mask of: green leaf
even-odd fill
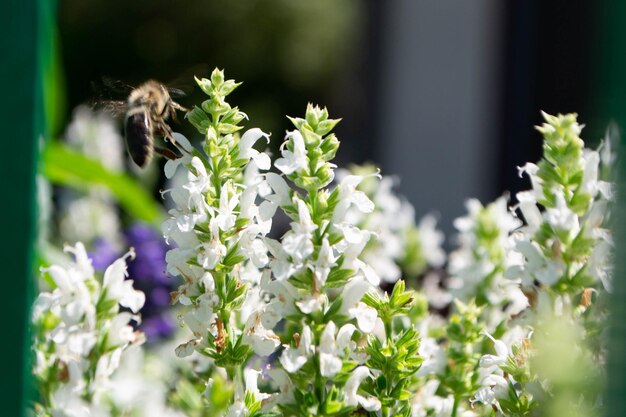
[[[195,107],[185,115],[185,119],[186,117],[192,125],[201,133],[206,133],[210,125],[210,121],[206,113],[202,109]]]
[[[43,151],[40,170],[52,183],[71,187],[82,190],[89,190],[95,185],[105,186],[114,196],[122,207],[135,219],[150,223],[157,224],[163,219],[163,213],[160,207],[151,196],[138,182],[128,175],[123,173],[115,173],[108,170],[98,161],[90,159],[79,153],[57,142],[50,142]]]

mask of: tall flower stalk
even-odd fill
[[[175,205],[163,227],[165,237],[176,246],[167,253],[168,273],[182,277],[184,283],[172,294],[173,300],[185,307],[180,320],[193,334],[193,338],[176,348],[177,356],[185,357],[195,351],[211,358],[218,367],[224,368],[229,378],[240,387],[244,382],[244,367],[253,352],[244,329],[252,309],[246,308],[246,300],[254,297],[253,287],[257,284],[260,274],[257,270],[268,263],[267,251],[262,239],[271,227],[271,214],[255,203],[263,180],[257,169],[268,169],[270,165],[269,157],[251,148],[257,140],[269,136],[258,129],[251,129],[240,136],[241,124],[247,115],[226,103],[226,97],[240,84],[224,79],[223,71],[215,70],[209,79],[197,80],[198,86],[210,97],[186,116],[204,137],[201,151],[191,147],[184,137],[177,135],[177,142],[184,156],[178,160],[168,161],[165,167],[166,175],[171,178],[178,166],[187,171],[187,182],[168,191]],[[278,338],[267,332],[266,339],[271,343]],[[258,401],[245,397],[247,408]],[[240,405],[236,402],[242,399],[237,394],[240,390],[236,391],[234,409]]]
[[[589,387],[602,385],[602,376],[595,365],[605,363],[604,334],[607,312],[605,302],[610,287],[612,239],[606,227],[613,187],[601,177],[609,171],[612,160],[609,140],[596,151],[585,148],[580,136],[583,126],[578,124],[575,114],[553,116],[543,113],[545,123],[537,128],[544,136],[543,157],[538,164],[527,163],[519,172],[530,177],[533,189],[516,194],[525,225],[511,234],[514,245],[510,250],[511,263],[506,272],[508,277],[518,281],[530,300],[530,306],[514,323],[532,327],[532,333],[522,332],[524,336],[515,343],[506,343],[487,334],[493,343],[496,355],[488,354],[481,357],[480,364],[487,376],[473,400],[491,405],[505,415],[525,416],[536,415],[538,409],[544,415],[556,415],[554,405],[577,398],[578,406],[568,409],[576,415],[600,415],[599,391]],[[554,346],[566,347],[561,342],[565,340],[571,354],[558,354]],[[557,376],[569,374],[573,366],[578,369],[567,377]],[[516,330],[510,324],[509,334]]]
[[[266,328],[277,329],[283,348],[276,368],[269,372],[280,390],[272,399],[286,416],[345,415],[353,411],[374,415],[405,415],[409,405],[402,403],[404,388],[400,375],[409,376],[419,368],[420,361],[410,354],[417,352],[418,342],[414,329],[397,335],[392,328],[393,315],[384,315],[385,321],[379,318],[380,312],[389,307],[389,299],[377,297],[375,289],[381,280],[374,269],[360,259],[360,254],[374,233],[358,228],[346,215],[351,208],[366,213],[374,211],[374,203],[357,187],[367,176],[347,175],[332,189],[327,188],[334,176],[334,166],[331,162],[340,143],[331,131],[339,120],[329,119],[327,110],[309,104],[305,118],[291,118],[296,129],[288,133],[276,166],[295,187],[290,187],[281,175],[267,174],[267,181],[274,191],[267,199],[279,206],[292,221],[290,230],[278,241],[266,239],[272,258],[270,262],[272,276],[263,279],[262,288],[270,298],[260,320]],[[400,309],[409,305],[412,299],[401,283],[392,300],[394,308]],[[369,291],[373,293],[367,301],[363,298]],[[385,394],[377,395],[379,387]],[[381,388],[382,380],[388,384]]]

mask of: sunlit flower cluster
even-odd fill
[[[370,174],[377,172],[373,166],[353,166],[350,171],[340,170],[337,175],[341,179],[351,174],[365,176],[358,186],[357,192],[365,194],[359,198],[369,198],[374,204],[375,209],[366,213],[354,206],[348,210],[346,217],[350,222],[374,233],[363,250],[362,259],[374,269],[383,281],[393,283],[402,278],[417,278],[428,268],[441,268],[445,262],[446,256],[441,246],[444,240],[443,233],[436,229],[436,218],[432,214],[424,216],[416,225],[414,209],[409,202],[395,194],[394,189],[395,178],[391,177],[383,177],[379,179]]]
[[[203,137],[197,146],[180,134],[173,134],[180,158],[166,161],[164,171],[170,185],[162,193],[170,207],[162,228],[167,254],[148,226],[130,227],[127,239],[136,247],[117,260],[117,250],[94,254],[105,271],[100,278],[81,243],[65,248],[72,257],[66,263],[43,268],[43,288],[33,308],[35,367],[41,395],[35,411],[43,416],[267,417],[274,416],[465,417],[558,415],[554,404],[575,403],[568,412],[570,416],[601,415],[601,392],[588,386],[602,386],[605,361],[606,297],[611,288],[612,242],[607,226],[613,194],[609,173],[614,159],[608,139],[596,151],[585,149],[575,115],[544,116],[545,123],[537,128],[544,138],[543,159],[519,168],[531,180],[532,188],[517,194],[512,208],[507,194],[486,205],[472,198],[466,202],[467,214],[455,220],[455,249],[446,257],[434,215],[427,215],[417,222],[411,204],[395,194],[394,181],[371,166],[340,170],[332,163],[340,143],[333,131],[339,120],[330,118],[327,109],[309,104],[303,117],[290,118],[294,130],[287,131],[274,162],[265,148],[271,136],[257,128],[242,130],[247,116],[225,100],[239,85],[218,70],[196,82],[208,98],[185,116]],[[152,319],[164,312],[169,301],[179,329],[145,348],[139,311]],[[89,125],[82,119],[69,130],[70,135],[86,135]],[[143,259],[127,269],[126,260],[135,258],[135,249]],[[286,219],[286,230],[278,230],[279,220]],[[147,293],[159,281],[159,294]],[[408,290],[404,278],[417,288]],[[112,134],[103,126],[100,136]]]
[[[53,265],[42,270],[49,278],[54,288],[51,292],[40,292],[33,308],[33,321],[36,331],[36,337],[34,347],[36,358],[34,373],[40,385],[42,402],[40,406],[45,412],[53,416],[107,415],[106,398],[111,388],[111,375],[118,368],[122,354],[129,346],[142,344],[143,334],[134,330],[132,323],[140,320],[137,314],[145,302],[144,294],[134,289],[131,280],[126,280],[126,257],[135,257],[132,251],[122,258],[118,259],[107,268],[101,281],[96,278],[93,268],[82,244],[78,243],[73,247],[68,246],[64,249],[74,257],[67,266]],[[130,311],[121,311],[122,306]]]

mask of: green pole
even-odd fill
[[[41,22],[51,19],[53,8],[46,0],[5,0],[0,7],[2,11],[3,29],[0,42],[1,48],[0,81],[3,85],[0,109],[2,151],[0,155],[0,177],[2,181],[2,193],[0,255],[2,270],[0,313],[2,336],[0,351],[3,367],[0,385],[1,416],[24,416],[31,398],[29,314],[33,290],[33,252],[36,210],[35,179],[38,139],[44,134],[43,95],[40,73],[41,58],[48,54],[45,47],[41,47],[41,39],[48,39],[49,33],[41,30]]]
[[[598,113],[597,120],[605,123],[612,119],[617,123],[621,134],[620,145],[617,150],[619,159],[618,199],[614,217],[615,251],[616,267],[613,278],[613,291],[611,295],[611,318],[607,390],[606,388],[607,411],[605,415],[612,417],[626,417],[626,187],[624,186],[626,178],[626,126],[626,27],[624,23],[626,18],[626,2],[621,0],[598,1],[598,26],[600,30],[599,55],[597,62],[597,85],[595,102]]]

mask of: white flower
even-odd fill
[[[134,316],[127,312],[121,312],[112,319],[107,333],[107,342],[109,346],[119,347],[118,346],[124,347],[129,344],[138,341],[143,342],[143,334],[139,332],[136,333],[133,328],[129,323],[133,320],[138,320],[138,316]]]
[[[321,293],[317,293],[319,294],[306,295],[299,300],[295,303],[301,312],[305,314],[310,314],[317,311],[320,311],[324,303],[324,297]]]
[[[304,326],[299,340],[298,345],[295,349],[290,346],[286,345],[284,350],[279,359],[280,362],[284,369],[289,373],[295,373],[303,366],[314,353],[314,346],[312,346],[312,338],[309,326]]]
[[[227,249],[220,239],[220,236],[217,222],[211,224],[211,236],[210,240],[203,242],[198,249],[200,249],[197,254],[197,263],[206,269],[214,269],[217,265],[227,253]]]
[[[483,379],[482,383],[483,387],[480,388],[470,400],[470,403],[480,402],[482,404],[495,406],[496,408],[500,409],[499,399],[506,398],[508,393],[508,382],[501,375],[492,374]]]
[[[42,268],[42,272],[46,272],[50,274],[55,283],[58,287],[50,297],[53,297],[55,302],[58,302],[62,308],[60,311],[60,318],[68,326],[74,325],[80,323],[84,318],[91,326],[95,321],[95,307],[93,303],[92,296],[84,281],[90,277],[82,275],[79,271],[73,268],[66,269],[57,265],[53,265],[48,268]]]
[[[507,277],[512,278],[521,278],[523,286],[532,286],[535,279],[541,283],[550,286],[554,284],[560,279],[564,272],[565,266],[562,260],[558,259],[554,260],[545,258],[537,243],[526,239],[525,235],[517,235],[516,240],[515,249],[521,253],[525,259],[521,264],[510,266],[506,273]]]
[[[320,339],[320,344],[318,348],[320,359],[320,372],[323,377],[331,377],[337,374],[341,370],[342,364],[342,360],[337,355],[337,350],[335,342],[335,337],[336,327],[333,321],[329,321],[326,325]]]
[[[266,399],[270,397],[270,395],[265,393],[261,393],[258,388],[258,384],[257,383],[258,377],[261,372],[249,368],[244,370],[244,380],[247,393],[253,394],[255,401],[261,401]]]
[[[123,157],[124,151],[120,134],[115,122],[107,113],[103,112],[95,113],[86,106],[79,106],[74,110],[72,121],[68,127],[65,135],[69,144],[91,159],[98,161],[109,170],[119,172],[124,171],[124,161]]]
[[[214,305],[218,303],[218,297],[210,292],[205,292],[197,298],[195,302],[188,311],[183,314],[183,318],[186,324],[196,337],[204,337],[208,331],[209,325],[215,321],[215,315],[213,309]]]
[[[547,208],[545,217],[547,222],[553,229],[557,233],[562,232],[567,233],[568,236],[573,237],[577,235],[580,229],[578,217],[568,206],[562,193],[555,193],[556,207]]]
[[[305,202],[299,198],[295,199],[298,209],[298,222],[292,222],[290,231],[283,237],[282,244],[284,251],[291,256],[298,262],[305,260],[314,250],[313,244],[311,240],[312,232],[318,227],[312,222],[309,210]]]
[[[348,310],[350,317],[356,318],[358,326],[361,331],[365,333],[371,333],[374,329],[378,316],[376,309],[369,306],[362,302],[358,302],[356,306]]]
[[[186,208],[190,210],[196,210],[200,213],[210,209],[203,195],[211,187],[211,178],[207,172],[205,165],[200,158],[194,156],[191,160],[191,166],[196,172],[188,171],[188,181],[182,188],[188,191],[188,199]]]
[[[293,386],[292,382],[287,373],[283,369],[277,368],[273,368],[268,371],[270,377],[278,387],[279,392],[275,394],[272,397],[270,401],[273,404],[279,404],[292,403],[294,398],[293,397]]]
[[[365,193],[356,189],[365,178],[374,176],[381,178],[378,172],[375,173],[363,176],[355,175],[348,175],[344,177],[338,185],[339,195],[339,201],[333,215],[333,222],[338,223],[343,222],[348,209],[353,205],[362,213],[370,213],[374,210],[375,205]]]
[[[251,159],[255,162],[259,169],[266,170],[270,169],[271,163],[269,156],[263,152],[259,152],[252,147],[260,138],[264,137],[269,144],[269,135],[261,131],[261,129],[253,128],[245,132],[242,136],[239,143],[239,157],[247,160]]]
[[[341,370],[343,363],[343,358],[352,357],[353,351],[356,347],[355,343],[350,340],[356,328],[353,324],[346,324],[340,328],[335,339],[336,326],[331,320],[325,327],[320,340],[320,344],[318,350],[320,357],[320,373],[326,377],[331,377],[335,375]]]
[[[251,345],[256,354],[262,356],[267,356],[273,353],[280,344],[280,338],[272,331],[265,328],[262,323],[262,317],[263,311],[255,311],[248,317],[244,331],[244,340],[250,345]]]
[[[421,219],[418,227],[421,247],[424,257],[430,266],[437,268],[441,267],[445,263],[446,257],[445,253],[441,247],[445,239],[444,234],[440,231],[436,229],[437,220],[435,216],[431,215],[426,215]]]
[[[106,290],[107,298],[118,301],[120,305],[127,307],[136,314],[143,306],[145,301],[145,297],[144,293],[133,288],[133,280],[128,280],[124,279],[128,276],[125,259],[127,256],[133,258],[135,255],[132,249],[129,253],[123,257],[118,259],[105,270],[103,282],[103,286]]]
[[[381,404],[379,400],[373,396],[365,397],[358,394],[358,389],[363,380],[369,377],[370,375],[369,369],[365,366],[359,366],[353,371],[344,388],[345,395],[344,399],[344,403],[349,406],[356,406],[360,404],[366,411],[376,411],[381,408]]]
[[[273,239],[265,238],[264,241],[266,245],[273,257],[270,261],[270,265],[273,274],[277,281],[288,280],[296,270],[296,268],[281,244]]]
[[[264,277],[261,280],[261,288],[271,294],[273,294],[273,297],[267,306],[262,318],[264,327],[271,329],[284,317],[298,312],[295,306],[295,302],[298,298],[298,294],[296,288],[287,281],[270,281]]]
[[[532,190],[527,192],[535,202],[543,198],[543,188],[544,186],[543,179],[538,176],[539,168],[536,164],[528,162],[524,166],[518,167],[518,174],[521,179],[525,173],[530,178]]]
[[[264,175],[268,186],[270,187],[274,194],[266,195],[265,198],[266,200],[274,204],[274,211],[277,206],[284,207],[292,204],[292,197],[291,199],[292,192],[283,177],[277,174],[271,172]],[[273,211],[272,214],[273,217]]]
[[[181,165],[186,165],[190,163],[192,158],[191,154],[193,150],[193,148],[191,144],[187,138],[178,132],[173,133],[177,147],[183,151],[182,157],[174,159],[168,159],[165,164],[164,168],[164,172],[167,179],[173,178],[176,173],[177,168]]]
[[[325,284],[332,267],[336,265],[336,257],[333,252],[333,249],[329,243],[327,237],[325,236],[322,241],[322,245],[319,251],[317,259],[309,264],[313,274],[313,276],[316,281],[316,288],[322,288]]]
[[[274,165],[285,174],[289,175],[296,171],[300,170],[306,167],[308,163],[308,158],[303,138],[301,134],[298,130],[295,130],[287,133],[286,137],[293,145],[293,151],[282,149],[282,158],[277,159]],[[286,141],[285,144],[289,142]]]
[[[532,193],[526,191],[524,192],[517,193],[518,206],[527,225],[522,229],[530,235],[533,235],[539,228],[542,222],[542,216],[537,204],[537,200]]]
[[[479,361],[479,367],[488,367],[497,366],[505,363],[510,353],[508,348],[505,343],[500,340],[494,339],[489,333],[485,332],[484,333],[487,337],[493,341],[495,350],[496,350],[496,355],[487,354],[482,356]]]
[[[378,316],[377,311],[373,308],[360,301],[367,291],[373,288],[371,284],[365,280],[360,276],[356,276],[345,286],[342,292],[342,304],[339,312],[347,315],[352,318],[356,318],[359,329],[365,333],[371,333],[374,329]]]
[[[230,182],[227,182],[221,190],[219,206],[217,210],[217,216],[211,220],[211,231],[215,230],[217,233],[217,228],[223,231],[226,231],[234,227],[237,216],[233,211],[239,202],[239,196]],[[232,197],[228,197],[232,194]]]
[[[253,264],[257,268],[262,268],[269,263],[268,248],[262,239],[258,238],[254,238],[250,239],[250,236],[255,236],[251,233],[244,233],[242,236],[240,248],[242,252]]]

